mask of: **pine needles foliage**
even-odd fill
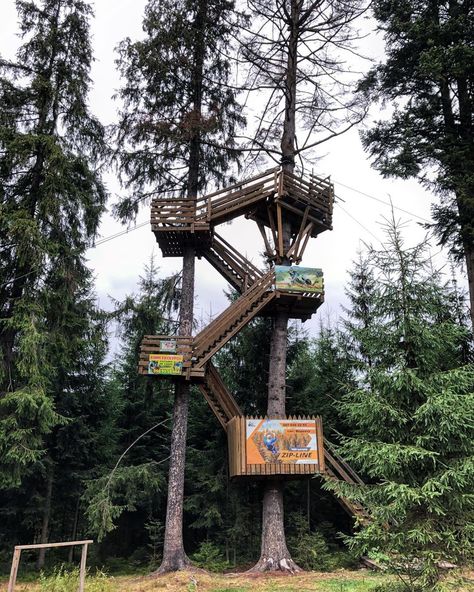
[[[409,249],[404,243],[401,225],[393,219],[386,224],[387,240],[381,249],[370,248],[366,259],[362,258],[353,274],[349,296],[352,306],[347,326],[351,339],[351,354],[355,361],[356,387],[341,398],[342,412],[352,429],[351,435],[341,437],[340,453],[357,467],[366,478],[367,485],[331,484],[327,487],[365,507],[369,516],[355,536],[347,541],[351,548],[362,554],[375,554],[399,573],[409,590],[432,588],[438,580],[440,560],[466,562],[472,553],[474,537],[474,366],[466,351],[470,336],[467,328],[458,322],[458,295],[445,283],[441,274],[433,269],[425,242]]]

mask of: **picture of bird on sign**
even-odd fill
[[[275,289],[282,291],[313,293],[324,293],[324,281],[322,269],[314,268],[303,268],[296,266],[275,266]]]

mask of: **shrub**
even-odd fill
[[[229,567],[229,563],[226,561],[222,552],[217,546],[210,542],[204,542],[200,544],[198,551],[193,554],[191,558],[197,566],[212,572],[221,572]]]

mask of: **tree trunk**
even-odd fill
[[[175,400],[173,412],[173,424],[171,440],[171,451],[169,473],[167,509],[163,556],[162,564],[158,570],[160,574],[185,569],[191,565],[184,550],[183,536],[184,479],[190,382],[178,381],[175,388]],[[199,187],[200,151],[200,131],[202,112],[202,96],[206,22],[208,17],[208,0],[200,0],[193,27],[196,35],[196,40],[192,78],[193,119],[195,127],[189,146],[189,167],[187,187],[187,197],[196,201]],[[193,321],[195,263],[195,248],[187,248],[184,253],[183,261],[182,290],[180,308],[180,322],[179,335],[192,336]]]
[[[292,559],[287,548],[284,527],[283,481],[275,479],[265,483],[263,503],[261,556],[256,565],[252,568],[251,572],[276,571],[295,572],[301,570]],[[285,87],[285,116],[281,143],[282,159],[282,169],[293,172],[295,164],[296,115],[298,27],[302,6],[301,0],[291,0],[291,13],[287,24],[290,30],[287,59]],[[270,347],[270,354],[267,417],[272,418],[285,418],[286,380],[286,362],[288,315],[282,311],[275,315]],[[291,226],[283,221],[283,235],[284,253],[288,250],[291,237]],[[289,261],[285,258],[282,264],[290,265]]]
[[[286,543],[284,527],[284,511],[283,496],[284,482],[280,480],[272,480],[265,483],[263,502],[261,555],[259,561],[250,571],[254,572],[275,571],[293,572],[302,571],[291,558]],[[267,412],[268,418],[284,418],[285,414],[287,330],[288,318],[287,313],[278,313],[275,318],[271,339],[269,374],[268,405]]]
[[[159,574],[185,569],[190,566],[190,562],[185,553],[183,541],[183,520],[184,486],[186,445],[190,382],[176,381],[173,414],[173,424],[171,438],[167,506],[163,556],[163,560],[158,570]],[[188,248],[185,253],[183,261],[182,291],[180,309],[180,335],[191,335],[193,318],[194,289],[195,257],[194,249]]]
[[[51,511],[51,506],[53,485],[54,473],[52,466],[48,472],[47,478],[45,502],[44,502],[41,534],[39,543],[43,544],[48,542],[49,532],[49,526]],[[45,561],[46,549],[39,549],[39,552],[36,567],[39,570],[44,567]]]
[[[474,250],[465,248],[465,258],[467,271],[468,283],[469,296],[470,312],[470,316],[473,329],[474,329]]]

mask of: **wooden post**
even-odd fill
[[[8,592],[13,592],[16,581],[19,566],[21,551],[22,550],[15,547],[13,557],[11,570],[9,582],[8,587]]]
[[[80,571],[80,576],[79,574],[80,579],[79,583],[78,592],[84,592],[85,583],[86,569],[86,563],[87,557],[88,545],[89,544],[85,543],[82,548],[81,558]]]

